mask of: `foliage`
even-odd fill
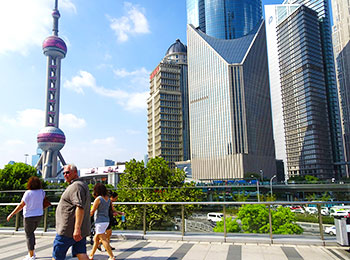
[[[231,217],[226,217],[226,231],[231,233],[235,233],[240,232],[241,229],[239,224],[237,223],[236,219],[234,219]],[[217,226],[213,228],[214,233],[215,232],[224,232],[224,222],[223,220],[218,222],[217,221],[216,225]]]
[[[0,169],[0,191],[11,190],[26,190],[26,184],[28,180],[31,176],[38,176],[35,168],[24,163],[16,163],[12,164],[5,165],[4,169]],[[21,197],[22,196],[14,193],[0,193],[0,201],[7,200],[3,202],[19,202]],[[44,185],[45,187],[45,182]]]
[[[272,213],[272,229],[274,234],[301,234],[303,233],[303,229],[295,223],[296,221],[296,217],[294,213],[288,208],[284,207],[278,207],[277,210],[274,210],[270,213]]]
[[[247,201],[250,196],[250,194],[246,195],[245,195],[244,191],[240,192],[239,192],[233,195],[233,201],[237,201],[242,202]]]
[[[293,181],[298,182],[311,183],[315,183],[319,182],[319,178],[316,177],[311,175],[306,175],[304,176],[294,176],[289,178],[288,182],[292,182]]]
[[[24,163],[13,163],[15,164],[11,164],[5,165],[5,169],[0,169],[0,190],[22,190],[26,189],[26,184],[28,180],[31,176],[38,176],[35,168]]]
[[[350,193],[348,192],[333,192],[333,196],[335,201],[349,201],[350,199]]]
[[[308,183],[317,183],[319,180],[320,179],[316,177],[311,175],[305,175],[305,181]]]
[[[276,195],[274,194],[270,195],[272,194],[269,194],[263,197],[263,201],[276,201]]]
[[[271,197],[271,194],[266,194],[268,195],[260,195],[260,201],[267,201],[269,202],[276,201],[276,196],[274,193]]]
[[[239,210],[239,206],[233,206],[226,208],[226,213],[232,215],[237,215],[237,214]]]
[[[302,222],[319,223],[318,216],[317,214],[304,214],[296,213],[296,221]],[[322,216],[322,223],[325,224],[334,224],[334,217],[330,216]]]
[[[269,221],[269,213],[268,208],[264,205],[259,204],[257,205],[243,205],[240,209],[238,213],[238,218],[241,219],[242,229],[247,233],[268,233],[270,228]],[[280,207],[275,210],[271,210],[272,222],[272,232],[275,234],[300,234],[303,232],[302,228],[295,224],[295,214],[290,211],[290,209],[282,207]]]
[[[308,194],[306,197],[307,200],[310,201],[329,201],[331,198],[330,194],[328,193],[330,192],[325,192],[320,196],[314,193],[312,194]]]
[[[154,202],[201,201],[204,193],[200,190],[194,188],[196,183],[184,183],[185,175],[183,171],[178,169],[170,169],[166,161],[162,158],[155,158],[149,160],[146,169],[144,163],[134,159],[126,163],[125,174],[121,176],[121,179],[118,185],[118,202]],[[146,222],[150,231],[155,225],[159,226],[165,223],[172,221],[175,215],[179,216],[181,213],[180,206],[158,205],[146,206]],[[132,205],[131,206],[121,205],[117,209],[126,213],[127,225],[132,228],[138,227],[142,224],[144,207]],[[196,207],[192,205],[185,206],[185,215],[189,215]],[[118,225],[119,228],[126,227],[121,222]]]

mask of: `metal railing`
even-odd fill
[[[186,235],[185,226],[185,205],[198,205],[205,206],[209,205],[216,206],[222,206],[223,220],[224,231],[223,234],[224,241],[226,241],[227,235],[226,217],[227,215],[227,206],[239,206],[251,204],[255,205],[260,204],[264,205],[268,207],[269,221],[269,237],[272,244],[273,240],[272,211],[274,206],[279,205],[316,205],[317,209],[319,232],[320,239],[323,241],[325,240],[324,235],[323,224],[321,210],[322,205],[331,203],[335,205],[338,204],[346,204],[350,205],[350,201],[338,201],[334,202],[324,201],[308,201],[290,202],[275,201],[271,202],[114,202],[113,205],[136,205],[143,206],[143,212],[142,225],[143,235],[147,235],[147,224],[146,222],[147,206],[156,205],[166,205],[181,206],[181,235],[184,236]],[[48,209],[45,209],[44,213],[43,222],[43,229],[45,233],[48,229]],[[15,226],[15,230],[18,231],[20,226],[20,213],[16,214]],[[20,203],[0,203],[0,206],[15,206]],[[52,206],[56,206],[59,204],[53,201]]]

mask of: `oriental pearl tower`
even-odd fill
[[[61,59],[65,58],[67,51],[67,47],[64,41],[58,37],[58,21],[60,17],[60,14],[58,10],[58,0],[55,0],[55,7],[52,12],[53,22],[53,35],[46,38],[44,41],[42,46],[44,55],[47,55],[47,74],[46,97],[45,126],[38,134],[37,139],[38,147],[42,149],[43,152],[36,166],[37,169],[41,170],[44,179],[55,178],[57,175],[57,158],[59,158],[64,166],[65,162],[60,152],[65,143],[65,136],[62,130],[59,129],[59,112],[60,90]]]

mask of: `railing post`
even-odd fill
[[[20,214],[18,213],[16,214],[15,225],[15,231],[18,231],[19,230],[20,222]]]
[[[271,205],[269,205],[269,223],[270,231],[269,229],[270,236],[271,244],[273,244],[272,227],[272,218],[271,209]]]
[[[223,207],[223,211],[224,223],[224,242],[226,242],[227,231],[226,222],[226,207],[224,203]]]
[[[181,215],[182,219],[182,236],[186,235],[185,234],[185,218],[184,209],[184,205],[181,205],[181,213],[182,217]]]
[[[47,227],[48,213],[48,208],[45,208],[44,211],[44,232],[47,232],[48,226]]]
[[[144,205],[143,214],[143,235],[146,235],[146,205]]]
[[[319,223],[319,228],[321,240],[324,241],[323,227],[323,223],[321,211],[321,204],[317,204],[318,213]]]

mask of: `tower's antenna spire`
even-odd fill
[[[53,27],[52,32],[53,30],[53,35],[58,36],[58,19],[60,18],[60,14],[58,10],[58,0],[55,0],[55,9],[54,7],[52,15],[54,20],[53,21]]]

